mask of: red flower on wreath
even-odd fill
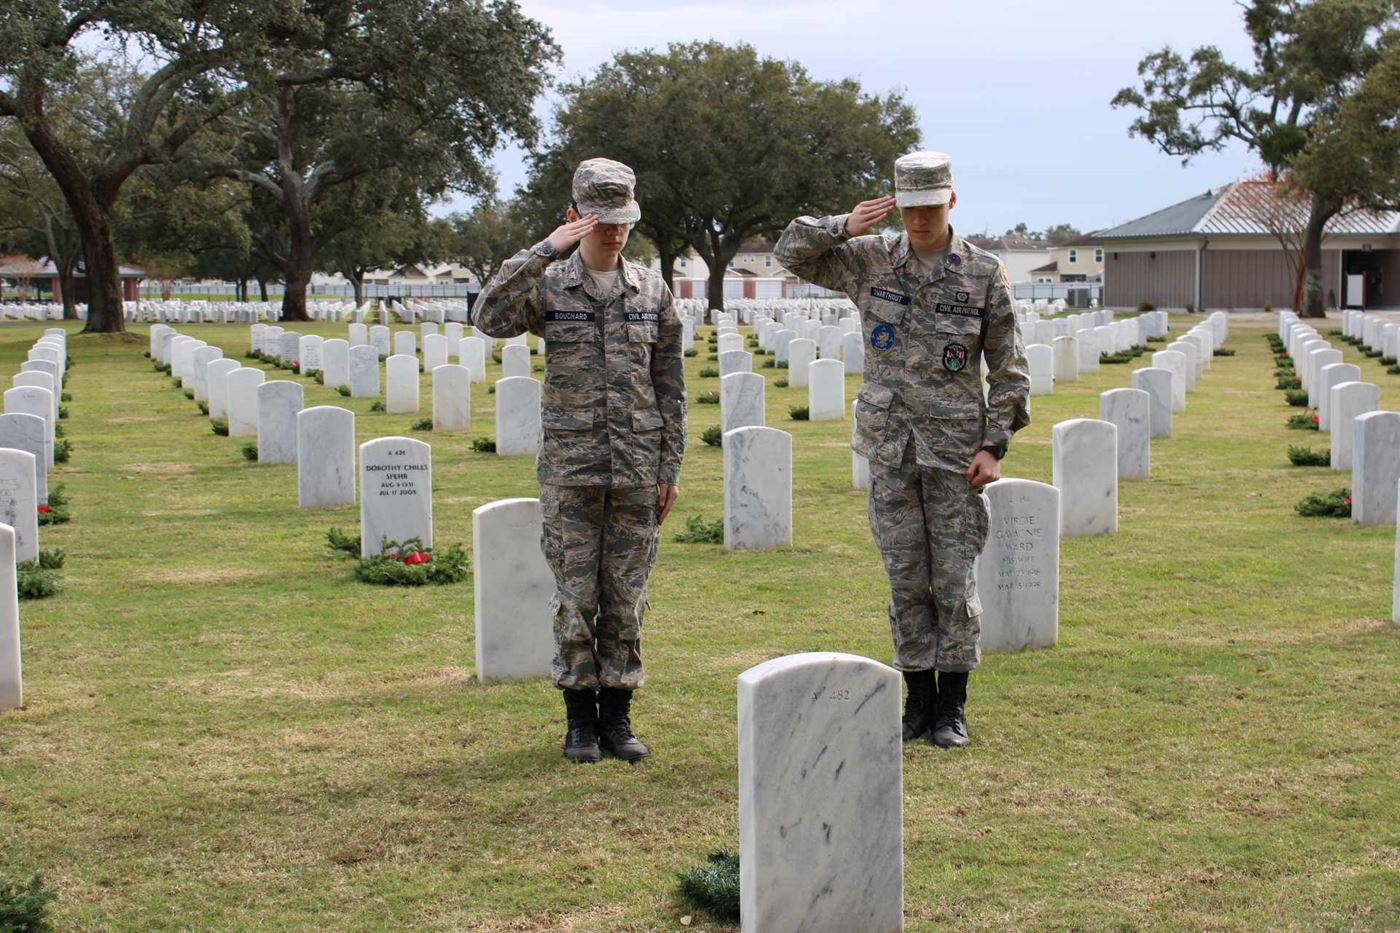
[[[40,505],[36,507],[39,514],[48,514],[53,512],[53,510],[50,506],[44,505]]]
[[[400,554],[392,552],[387,555],[388,559],[393,561],[397,561],[401,560]]]
[[[1320,419],[1318,415],[1314,415],[1312,418],[1312,424],[1316,426],[1320,424]]]
[[[1289,354],[1287,352],[1283,352],[1279,355],[1281,359],[1287,359],[1289,358]]]
[[[407,565],[417,565],[429,562],[432,557],[427,553],[415,551],[403,558],[403,562]]]
[[[1352,505],[1352,500],[1351,496],[1346,496],[1344,499],[1344,503],[1348,506]]]

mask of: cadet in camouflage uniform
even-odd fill
[[[681,325],[670,291],[655,272],[620,258],[631,226],[641,215],[633,196],[635,177],[627,166],[607,159],[590,159],[577,168],[567,222],[540,243],[511,257],[485,286],[475,306],[474,325],[491,336],[510,337],[525,331],[545,337],[547,359],[542,401],[543,441],[537,463],[543,515],[542,549],[555,577],[553,683],[563,691],[568,721],[563,753],[573,761],[597,762],[603,749],[631,762],[649,755],[649,749],[634,736],[630,723],[631,693],[643,684],[641,636],[647,580],[655,560],[660,526],[675,500],[687,432]],[[555,261],[577,242],[580,248],[566,260]]]
[[[980,606],[973,567],[987,537],[989,516],[982,487],[999,477],[999,464],[1013,433],[1028,423],[1029,375],[1007,276],[998,258],[955,235],[946,218],[954,203],[950,161],[943,153],[916,152],[896,160],[896,195],[861,203],[849,214],[823,218],[801,217],[788,226],[774,251],[781,263],[798,277],[846,294],[859,307],[867,349],[863,383],[858,396],[854,450],[870,460],[869,520],[891,584],[890,619],[895,649],[894,665],[903,672],[909,690],[902,731],[907,742],[932,730],[934,743],[947,748],[969,743],[964,708],[969,672],[979,664]],[[899,206],[906,233],[862,236]],[[989,391],[983,398],[979,361],[986,359]]]

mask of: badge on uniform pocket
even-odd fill
[[[895,341],[895,332],[891,325],[882,323],[874,327],[871,332],[870,343],[873,348],[881,351],[890,349]]]
[[[957,343],[950,343],[945,348],[943,360],[943,364],[946,370],[954,373],[962,371],[966,366],[968,358],[968,349],[965,345]]]
[[[965,291],[956,291],[956,297],[957,301],[965,303],[968,302],[970,297],[969,292]]]

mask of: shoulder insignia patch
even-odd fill
[[[883,351],[891,348],[895,341],[895,332],[891,325],[882,323],[874,327],[871,332],[870,343],[874,349]]]

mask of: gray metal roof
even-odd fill
[[[1216,203],[1220,195],[1219,191],[1211,191],[1103,231],[1096,235],[1099,240],[1116,238],[1155,237],[1196,234],[1196,227]]]
[[[1271,190],[1265,183],[1255,180],[1241,180],[1107,230],[1096,235],[1099,240],[1126,238],[1192,236],[1219,234],[1274,236],[1273,227],[1300,228],[1306,224],[1307,208],[1299,202],[1290,203],[1273,199]],[[1400,212],[1374,212],[1357,210],[1338,214],[1325,227],[1325,235],[1400,235]]]

